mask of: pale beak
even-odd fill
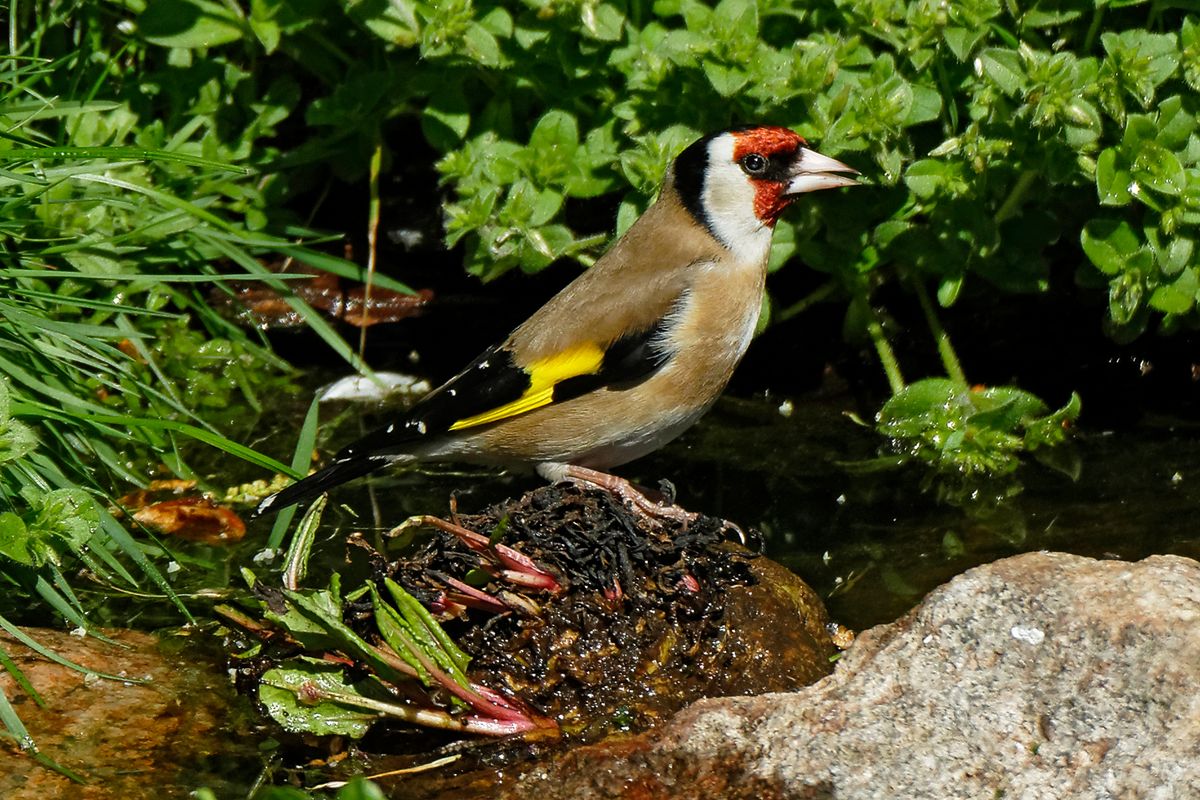
[[[858,185],[854,177],[859,174],[857,170],[843,163],[802,146],[799,151],[798,157],[792,170],[790,180],[784,194],[793,195],[819,190]]]

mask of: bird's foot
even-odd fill
[[[653,499],[629,481],[613,474],[575,465],[556,463],[543,463],[536,468],[540,475],[551,483],[566,481],[602,489],[616,496],[656,528],[662,520],[671,520],[685,526],[700,518],[701,514],[689,511],[674,503],[674,486],[667,482],[662,493],[663,500]],[[721,519],[726,529],[732,531],[744,546],[747,542],[747,537],[740,527],[732,521]]]
[[[566,481],[602,489],[616,496],[636,512],[656,526],[660,520],[669,520],[686,525],[699,518],[700,514],[688,511],[670,501],[660,501],[652,499],[624,478],[604,472],[574,465],[564,465],[556,464],[545,470],[539,469],[543,476],[554,482]]]

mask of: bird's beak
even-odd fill
[[[789,182],[784,194],[791,195],[832,188],[859,185],[854,177],[859,174],[857,170],[843,163],[808,148],[801,147],[791,173]]]

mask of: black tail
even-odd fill
[[[291,505],[300,504],[307,505],[309,501],[326,491],[336,486],[367,474],[388,465],[393,460],[386,458],[372,458],[364,456],[350,456],[336,461],[315,473],[304,478],[263,500],[251,515],[257,517],[267,513],[276,512]]]

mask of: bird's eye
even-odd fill
[[[746,173],[750,175],[760,175],[766,170],[768,163],[767,159],[761,155],[756,153],[752,153],[743,157],[740,161],[741,166]]]

